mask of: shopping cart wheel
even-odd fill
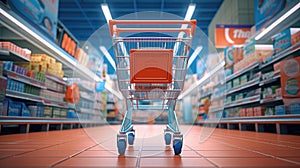
[[[119,139],[117,143],[117,146],[119,155],[124,155],[126,150],[126,143],[125,139]]]
[[[174,139],[173,142],[173,147],[175,155],[177,155],[181,154],[182,146],[182,140],[176,139]]]
[[[171,133],[165,133],[164,137],[165,139],[165,143],[166,145],[170,145],[171,143]]]
[[[128,134],[128,141],[129,145],[133,145],[134,144],[135,134],[132,132]]]

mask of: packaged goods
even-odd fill
[[[290,114],[300,114],[300,103],[295,103],[297,104],[291,104],[290,107]]]
[[[274,107],[267,107],[264,113],[266,115],[264,116],[274,115],[275,114],[275,110]]]
[[[300,28],[289,28],[279,33],[272,37],[273,40],[274,52],[277,53],[288,48],[293,45],[300,41],[299,39],[300,33]]]
[[[30,113],[29,109],[27,107],[24,103],[20,103],[21,105],[21,116],[27,116],[27,117],[31,116]]]
[[[3,69],[8,71],[12,71],[13,66],[13,62],[11,61],[3,61]]]
[[[226,84],[226,89],[228,90],[232,88],[232,81],[228,81]]]
[[[240,81],[241,85],[242,85],[248,82],[248,78],[247,74],[243,75],[242,75],[240,79]]]
[[[280,65],[281,84],[282,92],[282,96],[285,98],[299,98],[300,96],[300,58],[298,55],[298,57],[287,60],[282,61]]]
[[[52,113],[52,107],[49,106],[45,106],[44,109],[44,117],[47,118],[51,118],[53,116]]]
[[[233,88],[239,86],[240,84],[240,78],[239,77],[233,80]]]
[[[18,102],[13,102],[12,100],[8,100],[8,108],[7,115],[10,116],[20,116],[21,114],[21,112],[22,104]]]
[[[36,105],[29,105],[28,108],[30,112],[30,115],[33,117],[44,117],[44,105],[42,104],[38,104]]]
[[[250,117],[254,115],[253,110],[253,108],[249,107],[251,108],[246,108],[246,111],[247,117]]]
[[[53,111],[52,112],[53,116],[51,117],[56,118],[60,118],[60,108],[57,107],[53,107]]]
[[[266,107],[260,106],[256,107],[253,108],[254,116],[264,116],[264,113],[266,109]]]
[[[286,106],[282,105],[278,105],[280,106],[275,106],[275,114],[278,115],[285,115],[286,114],[285,110],[286,112]]]
[[[30,59],[30,55],[31,51],[28,49],[24,49],[10,42],[0,42],[0,49],[5,50],[9,50],[7,51],[14,52],[16,54],[26,58]]]

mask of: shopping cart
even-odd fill
[[[127,139],[129,145],[133,145],[135,137],[135,131],[132,124],[132,112],[135,110],[145,110],[149,109],[166,110],[168,113],[168,124],[164,130],[164,137],[166,145],[170,145],[173,138],[173,148],[176,155],[181,153],[183,142],[183,136],[180,130],[174,109],[175,108],[176,100],[183,88],[187,68],[187,64],[193,35],[196,27],[196,20],[187,21],[181,20],[110,20],[109,24],[110,28],[110,32],[113,40],[113,47],[116,60],[116,72],[118,81],[118,85],[121,92],[126,99],[127,110],[124,116],[120,130],[117,136],[117,147],[120,155],[124,155],[127,147]],[[142,105],[138,102],[142,100],[152,100],[159,101],[158,105]],[[140,37],[132,36],[120,36],[124,33],[140,33]],[[175,37],[166,36],[162,33],[177,33]],[[132,26],[131,28],[127,26]]]

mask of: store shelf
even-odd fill
[[[47,78],[52,80],[58,83],[65,85],[67,85],[67,82],[63,80],[63,78],[58,77],[48,72],[47,71],[46,76]]]
[[[251,80],[244,84],[231,89],[227,90],[226,94],[229,95],[236,92],[249,88],[255,86],[259,84],[259,78],[258,78]]]
[[[0,49],[0,59],[3,61],[8,61],[23,62],[29,62],[30,60],[30,59],[23,56],[19,54],[12,51]]]
[[[200,86],[209,79],[210,79],[210,77],[214,75],[214,74],[220,70],[224,69],[225,62],[223,61],[221,62],[208,73],[206,74],[199,80],[194,84],[180,94],[178,97],[179,100],[188,95],[195,89]]]
[[[79,84],[79,88],[83,91],[91,92],[94,93],[95,91],[95,89],[90,88],[86,86],[83,84]]]
[[[295,54],[299,54],[300,52],[300,42],[299,42],[293,46],[290,47],[280,52],[273,56],[272,55],[273,59],[271,61],[261,65],[260,68],[261,69],[263,69],[276,63],[286,58],[291,55]]]
[[[40,96],[38,96],[30,94],[18,92],[9,90],[6,90],[6,97],[18,98],[19,99],[27,100],[36,102],[43,103],[43,98]]]
[[[55,107],[66,108],[70,108],[69,104],[66,102],[61,102],[46,98],[43,98],[43,104],[49,106]]]
[[[96,111],[92,109],[82,108],[78,108],[78,109],[80,113],[89,114],[93,115],[102,116],[102,113],[98,112],[94,112]]]
[[[209,91],[207,92],[202,95],[200,93],[200,99],[207,97],[212,95],[212,91]]]
[[[226,81],[229,81],[244,74],[245,73],[246,73],[254,69],[259,67],[260,63],[258,62],[254,62],[256,63],[251,64],[243,69],[227,77],[226,76]]]
[[[285,115],[277,115],[261,116],[255,116],[239,117],[234,117],[222,118],[222,121],[231,120],[241,120],[256,119],[277,119],[288,118],[292,119],[296,118],[300,118],[300,114],[287,114]]]
[[[271,103],[274,104],[276,102],[284,100],[281,98],[283,97],[275,97],[273,98],[266,98],[261,100],[260,103],[263,104]]]
[[[15,80],[18,81],[34,86],[42,89],[46,89],[45,83],[43,83],[39,81],[23,75],[17,73],[12,71],[9,71],[5,70],[4,73],[7,74],[7,77]]]
[[[241,100],[235,101],[230,103],[226,103],[224,107],[225,108],[230,108],[240,106],[249,104],[253,103],[257,103],[260,102],[260,95],[254,95],[256,96],[247,97],[249,98],[244,98]]]
[[[80,94],[80,98],[81,98],[88,101],[95,102],[95,99],[91,97],[87,96],[89,95]]]
[[[259,83],[259,86],[264,86],[262,85],[270,84],[279,80],[281,76],[279,75],[275,75],[277,76],[274,76],[268,79],[264,80]]]
[[[209,112],[213,112],[211,113],[216,112],[220,112],[224,110],[224,107],[218,107],[220,106],[216,107],[213,107],[213,106],[209,108]]]

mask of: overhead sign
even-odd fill
[[[216,25],[215,32],[215,47],[218,48],[225,48],[228,46],[239,45],[244,44],[247,39],[250,38],[251,34],[251,25]]]
[[[9,0],[8,3],[12,10],[22,16],[26,16],[24,17],[28,19],[26,20],[32,22],[35,24],[39,26],[46,32],[54,39],[56,38],[58,10],[59,0]]]
[[[255,0],[254,3],[254,7],[255,23],[256,31],[260,31],[261,29],[266,28],[267,25],[271,23],[270,22],[274,16],[275,16],[279,13],[285,8],[291,5],[294,1],[295,0]]]

